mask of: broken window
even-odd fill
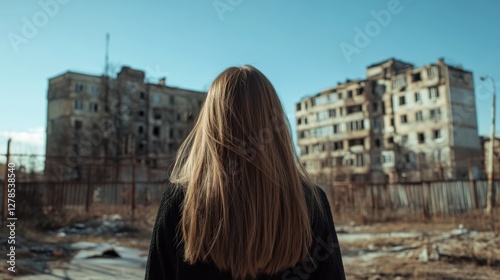
[[[380,148],[381,144],[380,139],[375,139],[375,147]]]
[[[350,139],[349,142],[349,147],[356,146],[361,145],[359,146],[364,146],[364,140],[363,138],[360,138],[356,139]]]
[[[440,108],[435,108],[437,109],[431,109],[430,112],[430,118],[434,120],[436,120],[440,119],[441,115],[441,113]]]
[[[161,120],[162,117],[161,110],[160,108],[153,108],[153,118],[156,120]]]
[[[145,111],[142,110],[138,111],[138,115],[139,117],[143,117],[144,116],[144,112]]]
[[[356,92],[358,96],[359,95],[362,95],[364,92],[364,88],[358,88]]]
[[[436,129],[438,130],[433,130],[433,139],[436,140],[440,139],[442,138],[442,134],[440,129]]]
[[[421,100],[421,96],[420,92],[415,92],[414,94],[416,104],[417,103],[423,101]]]
[[[425,143],[425,134],[423,133],[419,133],[417,134],[418,142],[418,143],[423,144],[421,143]]]
[[[343,142],[341,141],[336,141],[338,142],[334,142],[333,145],[334,150],[342,150],[343,148]]]
[[[405,105],[406,104],[405,97],[406,96],[400,96],[399,99],[399,105]]]
[[[153,129],[153,135],[159,137],[160,135],[160,127],[158,126],[154,126]]]
[[[412,74],[412,81],[414,82],[421,81],[421,72],[416,73]]]
[[[140,99],[145,99],[146,95],[145,92],[142,91],[138,94],[140,95]]]
[[[297,103],[296,106],[296,111],[301,111],[301,103]]]
[[[92,112],[98,112],[98,104],[95,102],[90,102],[89,105],[89,111]]]
[[[387,140],[388,144],[393,144],[394,142],[394,138],[393,137],[389,137]]]
[[[303,119],[299,118],[297,120],[297,125],[300,125],[302,120]]]
[[[169,132],[169,136],[170,138],[174,138],[174,129],[172,128],[170,128]]]
[[[352,105],[354,106],[350,106],[346,107],[346,113],[347,115],[359,112],[363,111],[362,110],[362,105]]]
[[[350,99],[353,97],[353,91],[351,90],[347,92],[347,98]]]
[[[138,133],[141,134],[145,131],[144,130],[143,126],[138,126]]]

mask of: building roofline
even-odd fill
[[[163,85],[158,84],[154,83],[145,83],[145,85],[150,86],[160,87],[175,90],[181,90],[188,91],[196,93],[205,94],[207,94],[207,91],[194,90],[192,89],[180,87],[175,86]]]
[[[84,76],[98,78],[102,78],[106,76],[104,75],[99,75],[91,74],[83,72],[78,72],[70,70],[67,70],[63,72],[54,76],[48,78],[49,81],[64,76],[64,75],[73,74]],[[207,92],[208,91],[195,90],[193,89],[180,87],[165,85],[166,88],[182,90],[199,93],[202,94],[206,94]],[[162,85],[155,83],[148,82],[144,82],[145,85],[149,85],[154,86],[161,87]],[[132,70],[137,71],[142,71],[140,72],[146,73],[144,71],[135,69],[129,66],[124,66],[122,67],[127,67]],[[115,77],[110,79],[113,80],[117,78]]]
[[[81,72],[77,72],[69,70],[62,72],[63,73],[47,78],[50,80],[52,80],[68,74],[73,74],[85,76],[99,78],[103,77],[105,75],[98,75]]]
[[[408,63],[410,62],[403,61],[394,57],[390,57],[390,58],[384,60],[370,65],[366,67],[369,68],[370,68],[378,66],[388,62],[392,60],[401,62],[402,63],[412,65],[414,68],[414,64],[412,63]]]

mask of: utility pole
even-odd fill
[[[494,158],[495,136],[495,127],[496,95],[496,86],[494,78],[490,76],[480,76],[480,80],[484,81],[489,78],[493,84],[492,107],[491,132],[489,149],[488,158],[488,183],[486,212],[487,214],[491,214],[494,203]]]

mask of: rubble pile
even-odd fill
[[[354,279],[396,279],[400,277],[404,279],[494,279],[489,275],[500,275],[500,234],[490,231],[476,231],[470,230],[459,224],[456,228],[447,231],[430,229],[421,231],[409,232],[361,232],[356,229],[343,228],[343,232],[339,234],[339,239],[343,252],[343,259],[347,270],[354,268],[358,269],[350,275]]]
[[[86,223],[76,223],[70,226],[64,227],[59,229],[55,232],[58,237],[65,237],[68,235],[114,235],[118,237],[125,236],[129,233],[134,231],[133,229],[127,226],[120,215],[116,214],[111,216],[105,215],[102,218],[94,219]]]

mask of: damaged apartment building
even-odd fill
[[[300,151],[300,161],[317,181],[326,182],[369,182],[376,183],[463,179],[467,178],[471,167],[468,158],[481,156],[481,147],[478,133],[474,89],[473,74],[459,66],[447,65],[442,58],[436,63],[416,68],[411,64],[395,59],[390,59],[370,66],[366,70],[366,79],[350,80],[311,96],[304,98],[296,104],[296,113],[298,140]]]
[[[145,72],[127,67],[123,67],[115,79],[105,75],[91,75],[73,72],[68,72],[49,79],[48,96],[45,175],[62,180],[84,180],[89,177],[95,179],[130,180],[133,175],[135,180],[154,180],[165,176],[166,170],[171,164],[177,150],[191,129],[205,99],[207,93],[168,86],[164,77],[155,83],[145,81]],[[132,175],[132,167],[137,171]]]

